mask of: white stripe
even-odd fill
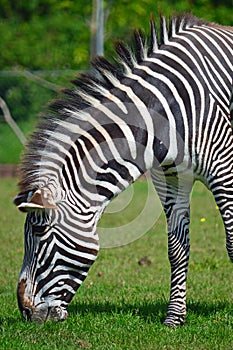
[[[124,120],[112,112],[107,106],[107,104],[103,104],[97,99],[88,95],[81,92],[80,91],[80,96],[88,102],[92,104],[92,106],[102,112],[112,121],[120,128],[125,137],[129,142],[128,143],[132,158],[136,159],[137,155],[137,151],[136,146],[135,139],[130,128]],[[127,109],[125,108],[126,109],[126,113],[127,113]]]
[[[91,157],[90,153],[87,149],[85,144],[83,140],[79,139],[77,141],[81,146],[84,153],[92,169],[93,170],[97,173],[103,173],[101,174],[109,173],[113,174],[118,181],[120,183],[126,188],[128,185],[128,181],[127,181],[120,176],[118,172],[114,170],[110,167],[104,169],[100,167],[95,163],[93,158]],[[77,150],[76,150],[77,152],[79,151]]]
[[[233,31],[231,32],[223,29],[224,27],[221,28],[221,29],[218,27],[211,27],[203,26],[203,28],[206,32],[210,32],[210,33],[215,35],[218,39],[220,41],[221,41],[225,49],[226,48],[231,54],[232,50],[233,40]],[[229,42],[231,42],[231,45],[229,45]]]
[[[217,71],[207,56],[204,56],[204,57],[211,69],[211,71],[209,71],[209,68],[207,72],[210,80],[212,81],[213,85],[217,89],[219,94],[220,94],[227,104],[229,103],[229,96],[226,96],[224,93],[222,88],[226,89],[225,90],[225,91],[229,91],[228,90],[227,84],[226,86],[224,79],[223,81],[221,74],[220,76],[218,69]],[[216,78],[215,77],[220,81],[221,85],[220,87],[219,85],[215,79]],[[213,74],[213,72],[215,76],[214,78]]]
[[[211,118],[213,111],[215,101],[214,100],[212,96],[210,94],[210,103],[208,109],[208,115],[206,119],[206,123],[205,130],[203,134],[199,134],[197,137],[201,139],[201,143],[202,143],[198,157],[200,162],[199,165],[204,164],[206,164],[209,158],[210,154],[211,142],[208,141],[210,140],[212,141],[213,134],[215,129],[216,128],[212,127],[209,129]]]
[[[209,89],[213,95],[224,108],[228,108],[227,107],[219,97],[213,90],[211,85],[210,85],[208,80],[205,76],[202,69],[198,63],[194,58],[190,50],[189,52],[185,47],[180,44],[175,42],[172,42],[169,44],[176,47],[185,53],[194,63],[198,69],[202,77],[205,81]],[[196,74],[192,74],[192,77],[197,84],[198,82],[199,91],[201,92],[202,90],[201,97],[201,104],[200,127],[200,132],[202,133],[204,128],[203,123],[204,119],[204,115],[205,105],[204,106],[205,99],[203,89],[195,75]],[[179,36],[179,38],[187,42],[192,49],[198,56],[206,70],[208,72],[209,70],[204,59],[204,58],[200,52],[191,40],[188,39],[190,38],[186,35],[187,36]],[[190,28],[188,32],[190,37],[191,36],[197,37],[195,33],[189,32],[194,28]],[[200,150],[200,144],[201,140],[199,139],[200,140],[198,143],[197,148],[197,152],[201,151]],[[180,58],[179,60],[176,56],[173,56],[176,62],[180,62]],[[206,47],[204,42],[198,41],[201,42],[201,43],[203,47]],[[190,74],[190,69],[188,69],[188,70]],[[195,121],[195,118],[192,120]],[[183,33],[187,33],[187,31],[185,32]],[[166,55],[166,51],[164,54]]]
[[[206,32],[207,27],[201,28],[195,27],[194,26],[193,31],[202,33],[203,36],[207,38],[207,40],[211,42],[214,47],[219,51],[219,53],[224,59],[231,71],[233,70],[233,66],[232,63],[228,57],[225,52],[219,44],[218,41],[214,40],[212,36],[207,34]],[[221,64],[221,60],[219,60],[219,57],[215,54],[213,54],[212,50],[208,47],[208,43],[205,43],[199,36],[195,36],[201,44],[203,41],[204,45],[202,45],[213,59],[221,68],[221,69],[231,82],[231,77],[225,69],[223,65]],[[232,57],[233,51],[231,47],[227,44],[227,42],[222,40],[221,36],[219,36],[215,33],[212,32],[215,37],[223,42],[224,49],[228,49],[231,56],[229,57]],[[210,29],[209,32],[211,32]]]
[[[163,34],[163,40],[165,45],[169,44],[169,42],[167,28],[166,18],[163,16],[162,18]]]
[[[209,83],[208,79],[205,77],[205,73],[203,71],[202,67],[198,64],[196,60],[194,60],[193,56],[185,47],[180,45],[180,44],[171,42],[171,45],[175,46],[185,53],[194,63],[197,67],[202,77],[205,81],[210,91],[212,92],[213,96],[215,96],[216,100],[218,100],[220,104],[223,104],[224,108],[226,108],[225,103],[224,105],[222,99],[220,99],[218,95],[219,94],[216,94],[212,87]],[[210,70],[209,69],[205,61],[205,58],[200,52],[191,40],[190,41],[186,35],[179,39],[181,39],[189,44],[189,45],[192,49],[198,56],[205,69],[210,77],[212,77],[212,73],[208,71]],[[204,41],[202,46],[205,47],[205,44]],[[214,85],[216,89],[216,82]],[[228,95],[226,98],[230,99],[229,98]]]
[[[168,153],[167,152],[166,159],[169,160],[174,161],[177,156],[178,152],[177,145],[177,141],[176,126],[175,119],[165,96],[160,92],[161,91],[140,77],[136,75],[131,73],[129,76],[130,79],[138,81],[140,85],[153,92],[153,93],[160,101],[168,118],[169,122],[169,139],[170,141]],[[146,117],[145,115],[144,120]]]
[[[152,166],[154,158],[153,152],[154,130],[152,119],[150,114],[147,108],[140,98],[135,94],[131,88],[131,87],[126,86],[119,81],[111,74],[107,72],[106,71],[106,76],[116,88],[118,88],[122,91],[126,92],[127,95],[131,100],[132,101],[139,112],[140,115],[142,116],[147,128],[148,136],[148,141],[145,150],[144,155],[144,159],[146,166],[147,169],[150,169]]]
[[[103,87],[93,82],[93,84],[95,88],[95,90],[99,92],[108,99],[116,104],[118,108],[120,108],[123,113],[127,114],[127,109],[122,101],[116,96],[111,93],[112,92]]]
[[[139,65],[135,68],[142,70],[143,70],[149,75],[154,77],[158,79],[168,86],[171,91],[174,98],[177,102],[180,108],[183,119],[184,127],[185,130],[184,135],[185,139],[184,140],[184,162],[188,161],[189,155],[189,132],[188,119],[184,103],[176,87],[171,80],[164,76],[163,74],[152,71],[149,67],[141,65]],[[159,90],[157,89],[152,85],[148,83],[145,83],[149,85],[148,86],[147,88],[151,91],[155,91],[155,96],[158,97],[157,93]],[[171,117],[170,113],[173,115],[171,111],[170,112],[167,116],[170,121]],[[168,154],[172,154],[172,150],[169,150]],[[175,130],[173,130],[177,135],[176,127],[175,125]],[[138,80],[141,84],[142,79]],[[175,119],[173,119],[172,122],[175,123]],[[170,132],[170,138],[172,135]],[[182,81],[182,83],[184,79],[183,77]],[[169,108],[171,107],[167,104]],[[172,145],[173,149],[174,145]],[[172,140],[171,138],[169,139]],[[173,160],[175,159],[174,157]]]

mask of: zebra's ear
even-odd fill
[[[50,190],[49,190],[45,188],[41,188],[41,189],[26,191],[28,192],[22,192],[17,195],[14,199],[14,203],[18,208],[20,211],[24,212],[28,212],[37,210],[52,209],[57,209],[57,207],[52,197]]]

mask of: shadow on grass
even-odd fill
[[[162,322],[165,320],[168,304],[162,300],[158,300],[153,303],[149,302],[148,303],[144,302],[139,305],[136,303],[124,303],[120,301],[117,305],[113,303],[107,302],[102,303],[100,302],[76,302],[75,304],[71,304],[68,309],[70,316],[77,313],[82,316],[89,314],[95,315],[103,313],[112,314],[127,314],[136,315],[148,322]],[[191,314],[198,316],[209,317],[214,314],[221,311],[226,310],[227,313],[231,314],[231,307],[230,303],[226,302],[214,302],[216,303],[198,302],[193,301],[187,303],[187,313]]]
[[[11,317],[13,316],[5,317],[0,317],[0,327],[2,327],[11,326],[21,322],[25,322],[21,316],[20,317],[20,313],[18,317]]]
[[[84,317],[88,314],[94,315],[103,314],[113,315],[115,314],[136,315],[143,319],[147,322],[152,323],[161,323],[165,320],[168,303],[162,300],[158,300],[153,303],[149,302],[141,302],[141,304],[135,303],[130,304],[119,300],[119,303],[117,304],[106,301],[107,302],[79,302],[71,303],[68,308],[69,315],[73,316],[77,314]],[[196,316],[202,316],[208,318],[212,315],[225,310],[227,314],[231,315],[231,304],[228,302],[214,302],[212,303],[191,301],[187,303],[187,313]],[[6,317],[0,317],[0,327],[15,325],[17,323],[28,323],[19,316],[13,317],[12,316]]]
[[[208,317],[218,312],[224,311],[231,313],[232,307],[231,303],[227,302],[223,302],[218,301],[210,303],[209,301],[209,303],[205,301],[201,302],[195,301],[189,301],[191,302],[187,302],[187,312],[190,313],[192,312],[194,315]]]
[[[145,319],[145,320],[149,320],[153,322],[160,320],[161,322],[165,318],[167,307],[167,303],[162,301],[158,301],[153,304],[149,303],[141,305],[135,303],[131,303],[133,304],[119,302],[119,304],[117,305],[113,303],[108,302],[100,303],[102,302],[94,303],[76,302],[75,304],[71,304],[69,308],[69,313],[70,315],[78,313],[80,315],[84,316],[89,313],[94,314],[99,314],[103,313],[112,314],[126,314],[137,315]]]

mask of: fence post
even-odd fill
[[[5,120],[14,132],[22,144],[25,145],[26,139],[24,135],[20,129],[17,124],[12,117],[8,107],[4,100],[0,97],[0,108],[2,109],[4,118]]]
[[[93,9],[92,13],[91,30],[91,43],[90,54],[92,60],[96,55],[100,55],[103,56],[104,54],[104,11],[103,0],[93,0]]]

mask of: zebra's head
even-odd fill
[[[51,319],[57,321],[66,319],[68,315],[66,308],[80,285],[85,278],[98,253],[98,238],[95,234],[93,226],[85,229],[85,220],[79,220],[80,215],[70,205],[67,209],[65,201],[60,203],[55,203],[48,189],[43,188],[19,193],[14,201],[20,210],[27,213],[25,224],[25,243],[24,247],[25,251],[23,264],[18,283],[17,293],[18,299],[18,304],[23,317],[32,321],[41,322]],[[85,232],[86,241],[82,240],[81,227],[89,232]],[[72,227],[70,224],[72,219]]]

